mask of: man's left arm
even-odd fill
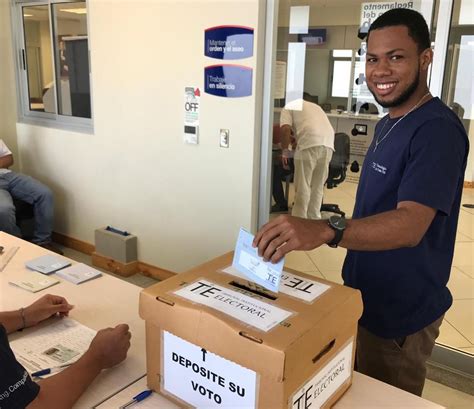
[[[366,251],[382,251],[405,247],[415,247],[424,236],[436,214],[436,210],[415,202],[401,202],[395,210],[356,220],[348,220],[344,235],[338,246],[353,250]],[[254,245],[258,247],[259,253],[266,260],[277,262],[287,253],[294,250],[311,250],[332,241],[335,235],[334,231],[325,220],[309,220],[285,215],[279,217],[264,225],[255,238]]]

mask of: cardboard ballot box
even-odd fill
[[[146,322],[146,341],[148,386],[184,407],[215,408],[284,408],[299,409],[329,407],[351,386],[357,323],[362,311],[362,303],[359,291],[299,273],[284,271],[279,293],[272,293],[243,278],[220,271],[232,264],[232,252],[143,290],[140,297],[140,315]]]

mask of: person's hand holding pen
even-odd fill
[[[75,307],[73,305],[69,304],[67,300],[63,297],[55,295],[47,294],[36,301],[27,307],[21,310],[24,321],[23,323],[24,327],[31,327],[55,315],[64,316],[68,316],[69,312]]]

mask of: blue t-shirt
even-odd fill
[[[345,285],[361,290],[364,308],[359,324],[371,332],[383,338],[403,337],[416,332],[438,319],[452,305],[452,296],[446,286],[450,275],[461,198],[469,144],[465,130],[455,114],[437,98],[433,98],[399,122],[374,151],[376,137],[380,140],[397,121],[386,116],[377,125],[374,138],[365,159],[358,187],[353,219],[358,219],[396,209],[399,202],[412,201],[437,209],[435,217],[425,235],[416,247],[384,251],[348,251],[343,268],[343,277]]]

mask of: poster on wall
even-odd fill
[[[398,1],[376,2],[366,2],[361,4],[360,27],[360,34],[367,34],[370,24],[377,18],[389,10],[399,8],[411,9],[420,12],[424,17],[430,29],[431,21],[433,5],[433,0],[412,0],[410,1]]]
[[[254,33],[254,29],[249,27],[226,25],[209,28],[205,30],[205,45],[204,50],[205,56],[212,58],[226,60],[234,60],[252,57],[253,53]]]
[[[281,99],[285,98],[286,80],[286,71],[287,65],[285,61],[276,61],[275,67],[274,86],[274,99]]]
[[[184,142],[188,144],[198,144],[199,140],[199,118],[200,96],[200,92],[199,88],[195,87],[185,87],[184,98]]]
[[[205,67],[204,72],[205,93],[220,97],[231,98],[246,97],[252,95],[252,80],[253,72],[252,68],[238,65],[223,64],[221,65],[214,65]]]

